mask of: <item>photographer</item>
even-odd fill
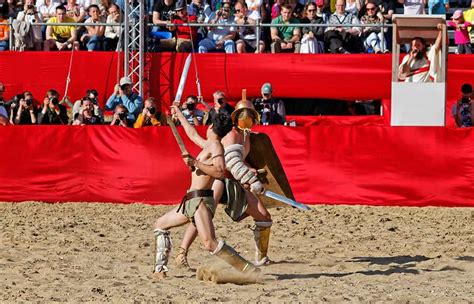
[[[37,120],[36,118],[37,110],[33,104],[33,100],[29,98],[27,100],[24,95],[25,94],[20,94],[15,96],[11,102],[10,107],[10,123],[17,125],[27,125],[36,124]]]
[[[286,112],[284,104],[282,100],[275,99],[272,95],[272,87],[270,83],[266,83],[262,85],[261,90],[262,98],[257,98],[254,102],[255,108],[261,117],[261,121],[262,125],[285,124],[286,120]]]
[[[199,98],[193,95],[191,95],[186,98],[186,100],[182,105],[182,113],[183,115],[190,124],[194,126],[202,125],[203,120],[204,116],[204,112],[196,108],[197,103]]]
[[[224,92],[219,90],[213,93],[214,105],[212,109],[207,113],[203,119],[203,124],[205,125],[209,125],[213,119],[213,117],[217,114],[215,113],[223,112],[230,116],[231,114],[234,110],[234,108],[227,103]]]
[[[115,109],[113,117],[113,119],[110,125],[115,126],[129,127],[131,124],[129,120],[127,120],[128,111],[124,105],[118,104]]]
[[[7,125],[8,123],[8,112],[6,109],[4,100],[3,96],[5,89],[4,85],[0,81],[0,125]]]
[[[59,104],[59,99],[56,97],[45,97],[43,102],[43,106],[42,106],[38,115],[38,124],[53,125],[67,125],[69,121],[69,118],[67,114],[67,110],[65,106]]]
[[[84,97],[81,102],[81,108],[78,115],[77,116],[74,120],[73,125],[98,125],[102,124],[102,122],[100,118],[94,114],[94,108],[93,103],[90,98],[86,97]]]
[[[135,122],[138,115],[141,111],[143,106],[143,99],[136,93],[132,91],[132,82],[130,78],[126,77],[121,77],[119,84],[116,85],[114,93],[110,96],[105,105],[105,109],[109,111],[115,109],[117,105],[121,104],[125,106],[127,110],[128,114],[127,118],[131,123]]]
[[[176,36],[176,52],[193,52],[193,43],[196,44],[197,42],[197,37],[198,27],[193,27],[176,26],[172,27],[168,27],[170,31],[174,31]],[[176,15],[170,20],[174,24],[181,25],[185,23],[197,23],[197,16],[189,16],[187,10],[185,3],[180,0],[176,4],[175,13]]]
[[[73,118],[73,120],[75,120],[79,114],[82,106],[82,102],[84,98],[88,98],[89,98],[92,103],[94,111],[94,115],[98,117],[103,124],[104,120],[103,112],[99,105],[98,100],[99,95],[96,89],[87,89],[86,94],[83,99],[79,100],[77,100],[74,104],[72,112]]]
[[[472,91],[473,93],[472,86],[466,83],[461,86],[461,91],[462,97],[453,105],[452,110],[452,115],[455,121],[457,127],[463,128],[464,127],[472,127],[473,125],[472,119],[474,116],[473,114],[474,108],[472,105]]]
[[[235,53],[236,49],[234,40],[237,36],[237,32],[235,26],[219,26],[210,28],[206,38],[200,41],[198,51],[200,53],[206,53],[213,50],[223,50],[227,53]],[[231,8],[230,3],[224,3],[221,9],[217,10],[215,15],[210,21],[211,24],[228,25],[234,24],[234,18],[231,14]]]
[[[35,50],[40,51],[43,38],[41,30],[41,26],[36,25],[34,24],[38,22],[42,22],[42,16],[38,11],[34,4],[34,0],[26,0],[23,11],[19,12],[16,19],[18,21],[23,21],[27,22],[31,24],[31,32],[26,35],[30,35],[26,40],[31,42],[32,44],[26,46],[30,48],[33,47]]]
[[[134,125],[134,128],[138,128],[150,126],[160,126],[161,124],[160,120],[161,116],[161,112],[158,112],[156,106],[155,99],[152,97],[148,97],[144,102],[144,107],[142,111],[143,112],[139,114],[137,119]]]
[[[174,10],[175,8],[175,0],[156,0],[153,7],[153,12],[152,19],[154,26],[152,30],[154,32],[160,31],[161,32],[169,32],[166,26],[167,23],[171,23],[172,18],[175,14]],[[167,39],[159,39],[159,50],[171,52],[175,51],[176,47],[176,42],[174,38]]]

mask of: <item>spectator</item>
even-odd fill
[[[174,14],[176,0],[156,0],[154,4],[152,21],[154,25],[153,31],[158,31],[169,32],[165,25],[170,22],[171,18]],[[168,39],[159,39],[159,47],[160,51],[168,51],[168,52],[176,50],[176,42],[174,38],[170,38]]]
[[[302,28],[302,32],[303,36],[301,42],[301,47],[300,52],[303,53],[312,53],[310,54],[324,53],[324,27],[318,27],[306,26]],[[317,13],[318,9],[316,3],[311,2],[306,5],[305,12],[306,17],[302,21],[302,23],[313,24],[321,24],[325,23],[323,16],[318,16]]]
[[[175,32],[176,38],[176,52],[192,52],[194,43],[197,43],[198,31],[198,27],[188,27],[178,26],[176,27],[169,27],[170,30]],[[181,1],[177,1],[175,10],[176,16],[170,21],[174,24],[181,25],[185,23],[197,23],[197,16],[189,16],[187,10],[185,3]]]
[[[86,32],[80,39],[88,51],[95,51],[104,49],[103,45],[105,29],[105,26],[91,25],[97,23],[103,23],[106,21],[104,17],[100,16],[100,11],[98,5],[93,4],[88,7],[88,13],[90,17],[84,22],[86,30]]]
[[[46,39],[44,43],[44,50],[49,51],[52,49],[56,49],[60,51],[74,48],[74,50],[79,50],[79,44],[76,40],[77,31],[75,26],[63,25],[58,26],[47,26],[46,31]],[[76,21],[71,18],[66,16],[66,10],[64,6],[58,6],[56,9],[56,16],[48,20],[48,23],[73,23]]]
[[[46,22],[51,18],[55,16],[56,8],[57,6],[61,5],[61,1],[57,0],[44,0],[42,1],[38,1],[37,4],[37,9],[38,11],[41,15],[43,21]]]
[[[452,115],[455,120],[457,127],[472,127],[473,125],[472,121],[474,108],[472,105],[472,86],[466,83],[462,85],[461,90],[462,97],[453,105],[452,110]]]
[[[203,124],[205,125],[209,125],[213,119],[213,118],[216,114],[217,113],[223,112],[229,115],[229,117],[234,110],[232,106],[227,103],[224,92],[219,90],[213,93],[214,107],[208,112],[206,114],[204,118],[203,119]]]
[[[351,14],[355,16],[359,16],[359,13],[362,9],[364,5],[364,1],[358,0],[347,0],[346,3],[345,8],[345,12]]]
[[[20,22],[25,21],[23,22],[28,22],[31,26],[31,32],[26,33],[29,37],[25,40],[29,42],[26,47],[30,48],[34,48],[35,50],[40,51],[42,47],[43,38],[41,28],[42,27],[34,24],[38,22],[42,22],[42,18],[40,14],[34,4],[36,2],[33,0],[26,0],[25,2],[24,9],[17,14],[16,20]]]
[[[72,112],[73,118],[74,121],[82,108],[83,100],[87,97],[92,103],[94,114],[94,116],[98,117],[100,119],[100,123],[104,123],[104,119],[103,112],[99,105],[98,99],[99,95],[96,89],[87,89],[85,97],[80,100],[78,100],[74,103]]]
[[[0,82],[0,125],[7,125],[8,123],[8,114],[7,110],[5,106],[5,103],[3,95],[5,90],[4,84]]]
[[[59,100],[56,96],[51,98],[45,96],[43,104],[38,115],[38,124],[59,125],[67,125],[69,122],[69,118],[67,114],[67,108],[63,105],[59,104]]]
[[[257,52],[256,43],[256,35],[254,27],[238,27],[238,39],[236,43],[236,47],[237,53]],[[252,14],[248,15],[247,3],[243,2],[236,2],[234,7],[235,9],[235,23],[241,25],[256,25],[256,19],[252,18]],[[259,51],[260,53],[264,52],[265,48],[265,44],[263,40],[260,40]]]
[[[18,12],[22,10],[23,9],[23,5],[22,1],[18,0],[7,0],[7,11],[5,15],[5,19],[11,18],[15,19],[17,16]]]
[[[472,0],[470,5],[470,9],[466,10],[463,11],[463,16],[465,21],[472,23],[470,24],[474,23],[474,0]],[[471,31],[472,27],[468,27],[468,32],[470,33],[471,43],[474,43],[474,33]]]
[[[153,97],[148,97],[144,102],[144,107],[142,111],[143,112],[139,114],[137,119],[134,125],[134,128],[138,128],[150,126],[160,126],[161,124],[160,119],[161,121],[161,112],[157,111],[155,100]]]
[[[117,105],[122,104],[127,110],[127,118],[131,123],[135,122],[138,115],[141,111],[143,106],[143,98],[136,93],[132,91],[132,82],[130,78],[126,77],[122,77],[119,83],[115,87],[114,93],[110,96],[105,105],[105,109],[108,110],[116,109]]]
[[[127,119],[128,113],[127,108],[122,104],[117,104],[114,111],[113,119],[111,123],[111,125],[121,126],[123,127],[127,127],[131,126],[131,122]]]
[[[206,3],[203,3],[203,0],[192,0],[192,1],[187,7],[187,11],[189,16],[196,16],[197,20],[197,23],[201,23],[208,22],[210,19],[213,13],[211,6]],[[204,27],[200,27],[198,30],[198,42],[203,39],[207,36],[207,29]]]
[[[107,17],[106,23],[111,24],[118,24],[114,26],[106,26],[105,30],[104,49],[107,51],[115,51],[120,49],[119,41],[120,41],[122,33],[122,28],[120,24],[122,23],[122,17],[120,8],[115,4],[111,4],[108,10],[109,15]]]
[[[262,85],[261,90],[262,98],[258,98],[254,101],[254,105],[261,118],[261,122],[263,125],[282,124],[286,124],[286,112],[284,104],[282,100],[278,100],[273,97],[272,86],[269,82]]]
[[[271,19],[275,19],[281,15],[281,10],[285,2],[284,0],[276,0],[273,4],[271,8]]]
[[[210,28],[207,37],[199,42],[198,53],[206,53],[213,50],[225,50],[226,53],[235,53],[235,44],[233,40],[236,38],[236,31],[235,27],[231,26],[219,26]],[[221,9],[216,12],[214,16],[209,23],[214,24],[230,25],[234,23],[234,18],[230,16],[231,8],[230,3],[224,3]]]
[[[399,3],[403,4],[404,8],[404,15],[420,15],[425,14],[425,8],[426,0],[398,0]]]
[[[196,107],[199,98],[193,95],[189,95],[186,99],[182,106],[182,113],[183,115],[190,124],[194,126],[202,125],[204,116],[205,113],[198,109]]]
[[[362,33],[361,35],[364,40],[364,45],[367,51],[371,50],[376,54],[388,51],[384,32],[381,32],[381,27],[366,27],[362,29]],[[368,2],[365,7],[366,14],[361,18],[361,24],[374,25],[382,25],[384,21],[382,15],[379,11],[377,6],[372,2]]]
[[[472,51],[468,29],[471,25],[471,23],[464,20],[463,14],[462,10],[456,10],[452,17],[453,20],[447,22],[447,25],[455,28],[455,43],[457,46],[456,54],[472,54]]]
[[[407,82],[436,82],[440,71],[441,66],[440,62],[441,58],[441,47],[442,25],[438,24],[438,35],[434,44],[428,52],[425,40],[420,37],[415,37],[412,41],[411,46],[411,50],[403,59],[399,67],[399,80]]]
[[[300,51],[300,47],[301,31],[299,27],[286,26],[284,27],[271,27],[271,40],[272,38],[271,51],[273,53],[279,53],[283,51],[287,51],[297,53]],[[280,24],[294,24],[300,23],[298,19],[292,17],[292,8],[290,5],[286,5],[281,9],[281,14],[278,18],[273,19],[271,23],[275,25]]]
[[[5,18],[3,11],[0,11],[0,51],[4,51],[9,50],[9,28],[7,20],[3,18]]]
[[[74,22],[83,22],[86,16],[85,9],[86,8],[82,5],[77,3],[76,0],[67,0],[63,5],[65,6],[66,12],[67,17],[68,17],[74,20]]]
[[[26,100],[24,95],[20,94],[15,96],[11,104],[10,109],[10,123],[17,125],[25,125],[36,124],[37,120],[36,118],[37,110],[31,99]]]
[[[114,1],[112,0],[84,0],[84,1],[82,4],[84,8],[88,9],[90,6],[91,5],[97,5],[99,9],[100,13],[101,16],[106,17],[109,9],[114,3]]]
[[[329,17],[329,24],[334,25],[333,27],[327,27],[325,31],[325,43],[331,53],[338,53],[347,54],[351,51],[355,52],[359,51],[358,44],[359,44],[358,37],[360,34],[360,27],[348,27],[343,25],[354,24],[361,24],[357,16],[344,12],[345,4],[345,0],[336,0],[336,11]]]
[[[245,6],[248,8],[249,13],[250,12],[247,16],[253,20],[261,19],[261,14],[260,14],[262,3],[263,5],[263,0],[245,0],[245,2],[242,1],[241,3],[246,5]],[[237,1],[236,4],[238,3]]]
[[[94,105],[92,100],[88,97],[84,97],[81,101],[81,107],[77,116],[74,118],[73,125],[98,125],[102,124],[102,120],[99,116],[95,115]]]
[[[449,0],[428,0],[428,14],[432,15],[433,14],[446,15],[446,12],[450,9]]]

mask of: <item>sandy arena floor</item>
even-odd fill
[[[125,205],[78,203],[53,204],[37,203],[0,203],[0,302],[94,302],[139,303],[163,302],[168,303],[207,303],[211,302],[252,303],[390,302],[401,303],[474,303],[474,209],[462,208],[414,208],[347,206],[315,206],[311,212],[302,212],[289,208],[271,209],[274,222],[269,255],[277,263],[263,268],[259,283],[240,285],[231,283],[217,284],[197,280],[194,272],[176,269],[172,253],[169,276],[165,281],[157,282],[151,279],[154,256],[152,226],[154,219],[168,210],[170,206]],[[250,218],[234,225],[219,209],[216,219],[217,235],[232,245],[245,256],[253,259],[254,253]],[[225,267],[203,250],[197,241],[190,251],[190,265],[195,268],[208,265]],[[175,247],[179,246],[184,229],[180,227],[172,232]]]

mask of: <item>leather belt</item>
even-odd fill
[[[207,190],[195,190],[187,192],[183,198],[177,210],[178,213],[181,209],[181,211],[184,215],[185,206],[185,202],[191,199],[199,197],[213,197],[213,190],[205,189]]]

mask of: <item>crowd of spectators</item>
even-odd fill
[[[144,2],[149,13],[149,21],[152,25],[146,48],[151,51],[165,51],[188,52],[193,50],[200,53],[213,52],[242,53],[259,51],[309,53],[345,53],[362,52],[377,53],[386,52],[390,46],[390,28],[382,28],[382,24],[389,24],[395,11],[408,15],[429,14],[450,14],[451,4],[447,0],[230,0],[149,0]],[[9,49],[9,31],[13,28],[14,44],[15,50],[66,50],[70,49],[95,51],[102,50],[114,51],[121,48],[123,15],[124,0],[0,0],[0,51]],[[470,33],[470,25],[474,18],[474,0],[468,9],[469,4],[453,2],[460,10],[453,14],[453,22],[449,24],[456,33],[455,38],[459,53],[469,53],[471,40]],[[183,27],[182,23],[208,23],[217,25],[210,27]],[[57,25],[43,26],[36,24],[41,22],[48,23],[83,23],[82,26]],[[275,25],[269,28],[265,26],[259,34],[253,26],[258,22]],[[281,24],[302,24],[306,26],[277,26]],[[7,18],[13,18],[11,29],[7,24]],[[257,34],[261,37],[260,43],[257,47]],[[360,24],[375,27],[359,27]],[[106,23],[111,25],[96,25]]]
[[[143,101],[142,97],[132,91],[133,84],[130,78],[122,77],[116,86],[112,95],[107,100],[103,109],[99,103],[99,95],[96,89],[88,89],[82,99],[75,101],[69,110],[60,98],[59,93],[53,89],[47,91],[42,101],[38,101],[30,91],[15,95],[11,100],[4,100],[5,86],[0,81],[0,125],[33,125],[37,124],[54,125],[98,125],[107,124],[116,126],[139,128],[143,127],[167,125],[166,117],[161,111],[153,97],[149,97]],[[234,109],[227,101],[223,91],[217,90],[213,95],[213,101],[208,103],[200,96],[189,95],[179,106],[185,118],[194,126],[211,124],[212,117],[219,113],[225,113],[230,116]],[[262,119],[262,124],[266,125],[273,124],[286,124],[286,115],[284,102],[272,96],[273,89],[270,83],[266,83],[261,87],[262,97],[254,100],[254,104]],[[111,113],[108,117],[103,113]]]

